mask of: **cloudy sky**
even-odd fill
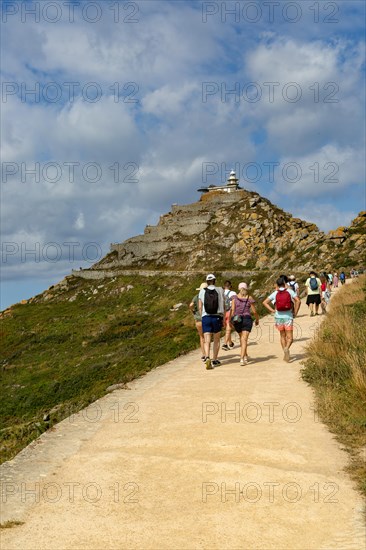
[[[2,223],[2,273],[1,308],[40,292],[70,272],[72,268],[87,267],[107,252],[110,244],[143,232],[145,224],[153,224],[175,203],[189,203],[198,200],[197,187],[223,182],[234,167],[244,188],[257,191],[288,212],[315,223],[324,231],[348,224],[365,205],[365,134],[364,130],[365,58],[364,29],[365,1],[273,1],[207,2],[183,0],[109,1],[7,1],[2,3],[1,193]]]

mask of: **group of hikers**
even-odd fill
[[[259,317],[255,304],[255,299],[250,295],[248,284],[244,282],[239,283],[237,292],[233,291],[231,281],[226,279],[223,287],[216,286],[216,278],[214,274],[210,273],[199,287],[189,306],[193,314],[200,340],[202,359],[206,366],[207,371],[221,365],[218,355],[220,348],[221,333],[224,328],[224,343],[221,348],[227,352],[235,346],[231,337],[233,328],[238,335],[240,343],[240,365],[247,365],[250,360],[247,353],[248,339],[254,323],[259,326]],[[299,285],[294,275],[280,275],[276,282],[275,290],[262,302],[265,308],[274,315],[275,325],[280,334],[280,341],[284,353],[283,358],[285,362],[290,362],[290,348],[293,342],[293,324],[301,305]],[[305,283],[307,294],[306,303],[310,311],[310,316],[319,315],[319,306],[325,315],[330,298],[332,288],[338,288],[339,282],[344,285],[346,278],[344,271],[339,274],[323,272],[319,277],[315,271],[311,271]],[[213,348],[211,359],[211,343]]]

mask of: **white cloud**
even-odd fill
[[[76,220],[74,224],[75,229],[80,230],[80,229],[84,229],[85,225],[85,222],[84,215],[81,211],[78,215]]]
[[[360,44],[351,45],[346,41],[337,41],[332,43],[316,42],[301,42],[291,38],[282,37],[263,45],[261,44],[246,55],[246,67],[251,81],[258,83],[262,95],[259,102],[251,104],[250,116],[265,126],[269,142],[276,152],[285,151],[290,154],[296,155],[318,149],[327,143],[338,143],[346,147],[351,145],[359,147],[364,140],[363,125],[360,124],[360,113],[364,113],[364,105],[361,91],[364,86],[361,67],[364,60],[364,47]],[[248,110],[248,103],[242,105],[243,116]]]
[[[290,82],[295,82],[301,84],[303,88],[312,84],[318,81],[330,81],[336,76],[337,54],[337,48],[333,48],[329,45],[325,45],[320,41],[312,43],[298,43],[296,40],[283,37],[267,44],[260,44],[255,50],[248,53],[246,57],[246,64],[249,72],[255,81],[262,82],[277,82],[283,85]]]
[[[194,92],[200,93],[201,89],[197,84],[191,83],[187,83],[178,87],[169,86],[167,85],[157,89],[145,96],[143,102],[144,112],[153,114],[157,116],[169,116],[176,115],[182,111],[186,103],[190,98]]]
[[[276,191],[280,193],[290,193],[302,198],[310,198],[324,195],[328,196],[335,195],[351,185],[355,184],[364,187],[365,168],[364,163],[364,151],[347,148],[342,148],[329,144],[310,155],[299,157],[285,157],[280,160],[280,166],[275,169]]]
[[[309,201],[304,206],[292,209],[292,214],[296,217],[315,223],[319,228],[321,230],[327,232],[335,229],[341,226],[349,226],[351,222],[357,215],[357,211],[346,210],[342,211],[334,206],[331,202],[318,204],[320,203]]]

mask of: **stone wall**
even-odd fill
[[[112,271],[106,270],[72,270],[72,276],[90,280],[99,280],[107,278],[112,278],[118,276],[132,276],[137,275],[143,277],[161,276],[182,277],[190,277],[200,275],[204,278],[208,273],[201,271],[189,271],[155,270],[116,270]],[[219,274],[220,278],[225,278],[238,277],[247,278],[256,275],[258,272],[250,271],[226,271]]]

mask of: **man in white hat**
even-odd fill
[[[202,319],[202,329],[204,336],[204,344],[206,369],[210,370],[217,366],[221,365],[221,362],[217,359],[220,345],[220,336],[223,323],[224,309],[224,293],[222,287],[215,287],[216,278],[212,273],[206,276],[207,288],[199,291],[199,309]],[[213,360],[211,361],[210,356],[211,336],[213,333]]]
[[[202,322],[201,315],[199,309],[199,294],[196,294],[192,299],[191,304],[190,302],[189,307],[193,314],[197,331],[199,335],[200,341],[201,354],[201,358],[205,363],[206,357],[204,345],[204,338],[202,330]],[[207,282],[203,282],[198,289],[197,287],[195,291],[200,291],[203,289],[207,288]]]

